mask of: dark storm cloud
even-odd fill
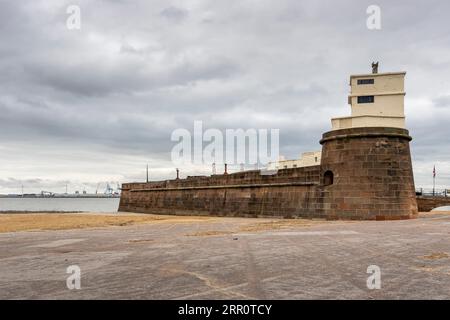
[[[434,105],[437,107],[441,107],[450,108],[450,95],[445,95],[447,96],[441,96],[434,99],[433,100]]]
[[[82,17],[81,30],[68,30],[66,8],[72,1],[28,1],[0,2],[0,192],[6,192],[21,180],[38,188],[39,183],[60,188],[63,181],[94,187],[98,181],[140,180],[145,163],[150,162],[154,179],[173,176],[169,154],[173,145],[169,138],[174,128],[192,129],[194,120],[203,120],[205,128],[280,128],[281,153],[289,158],[297,157],[301,152],[320,149],[319,140],[322,133],[330,129],[330,117],[348,115],[348,74],[369,72],[371,60],[381,61],[380,71],[407,70],[406,103],[407,124],[414,138],[412,146],[417,185],[429,185],[429,167],[437,161],[442,175],[450,169],[450,156],[448,147],[450,107],[450,28],[446,18],[450,5],[447,1],[412,2],[408,1],[378,1],[382,14],[382,30],[372,32],[366,28],[366,9],[373,1],[342,1],[332,4],[327,1],[264,0],[258,1],[79,1]],[[450,184],[449,177],[440,182]]]
[[[77,95],[94,96],[125,93],[130,94],[162,87],[184,86],[195,81],[229,77],[238,71],[237,67],[222,57],[213,57],[208,64],[191,61],[187,59],[172,67],[163,68],[159,70],[152,70],[137,62],[118,57],[118,65],[113,65],[94,60],[90,61],[80,61],[70,64],[64,61],[48,61],[42,64],[38,62],[24,66],[32,81],[47,86],[56,90],[60,90]],[[128,51],[123,51],[123,54],[132,54],[128,46]]]
[[[160,12],[161,16],[165,17],[168,19],[175,21],[180,21],[186,18],[188,14],[188,11],[184,9],[179,8],[172,6],[168,6],[170,7],[165,8]]]

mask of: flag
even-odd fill
[[[437,177],[436,176],[436,173],[435,166],[433,168],[433,178]]]

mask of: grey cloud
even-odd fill
[[[188,11],[184,9],[175,7],[174,6],[170,6],[168,7],[163,9],[160,13],[162,16],[168,19],[176,21],[180,21],[188,17]]]
[[[0,2],[0,166],[1,192],[6,192],[15,182],[8,183],[10,177],[19,180],[36,179],[49,186],[53,180],[56,189],[64,181],[94,186],[97,181],[124,181],[141,177],[143,165],[150,161],[155,178],[171,177],[173,170],[169,155],[173,144],[170,140],[171,131],[178,128],[192,128],[194,120],[202,120],[208,128],[280,128],[281,154],[291,159],[304,151],[320,149],[319,141],[322,133],[330,129],[330,117],[350,114],[347,99],[349,74],[369,71],[371,60],[380,60],[380,71],[407,70],[407,101],[419,106],[422,101],[429,102],[421,108],[406,105],[409,128],[413,137],[412,149],[415,167],[427,166],[431,158],[450,163],[448,143],[450,128],[445,120],[450,116],[448,82],[450,70],[450,29],[446,14],[450,8],[448,1],[411,2],[407,1],[378,1],[382,11],[382,31],[369,31],[366,27],[366,8],[372,1],[341,1],[335,4],[324,1],[186,1],[181,8],[161,0],[139,1],[81,1],[82,30],[69,32],[65,27],[67,1],[52,3],[42,1]],[[429,182],[419,171],[415,181],[419,185]]]
[[[438,97],[434,99],[433,100],[433,104],[437,107],[443,107],[450,108],[450,95],[445,95],[443,96]]]
[[[101,60],[87,61],[69,64],[63,60],[58,63],[51,61],[42,64],[36,63],[23,66],[26,72],[31,76],[33,81],[42,85],[46,85],[56,90],[62,90],[74,94],[92,96],[110,94],[130,93],[150,90],[161,87],[180,86],[186,85],[192,82],[224,78],[234,75],[239,71],[239,67],[222,57],[211,57],[209,62],[205,64],[204,61],[191,61],[185,59],[173,66],[159,70],[150,70],[146,64],[131,63],[119,60],[117,65],[104,64]]]

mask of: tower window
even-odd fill
[[[369,103],[374,103],[374,96],[358,96],[357,99],[358,104]]]
[[[374,84],[374,79],[358,79],[357,81],[357,85],[361,85]]]
[[[334,175],[332,171],[329,170],[324,173],[324,186],[328,186],[333,184],[334,180]]]

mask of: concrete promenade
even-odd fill
[[[193,219],[158,221],[154,223],[70,230],[1,233],[0,238],[0,299],[450,299],[450,213],[422,214],[418,219],[398,221],[365,221],[357,222],[228,218]],[[69,290],[66,285],[66,268],[72,264],[81,267],[81,290]],[[368,265],[378,265],[381,269],[381,290],[369,290],[366,285]]]

